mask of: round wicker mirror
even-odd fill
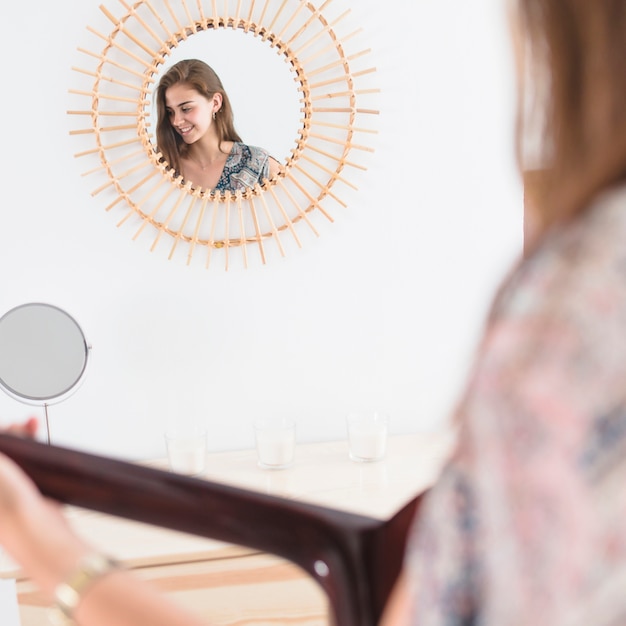
[[[101,4],[101,10],[113,28],[108,34],[90,26],[86,27],[103,48],[99,51],[81,50],[94,66],[89,69],[74,67],[85,88],[69,90],[83,105],[67,112],[83,126],[70,132],[75,135],[89,135],[96,145],[75,155],[95,162],[86,173],[102,180],[92,194],[107,197],[106,210],[119,214],[118,226],[135,224],[132,238],[149,237],[151,251],[166,245],[169,259],[181,255],[188,264],[199,261],[209,268],[213,255],[219,253],[227,270],[232,249],[241,251],[245,268],[249,264],[249,249],[255,248],[262,263],[266,263],[266,246],[271,242],[284,257],[283,237],[290,237],[300,246],[299,228],[308,228],[317,236],[316,216],[333,221],[332,208],[347,206],[340,196],[340,185],[356,188],[349,178],[351,168],[366,169],[361,159],[351,155],[371,152],[366,137],[375,132],[366,121],[379,111],[361,103],[378,88],[357,89],[356,82],[376,69],[363,64],[370,49],[346,52],[346,41],[357,39],[361,29],[339,36],[339,30],[349,12],[327,0],[320,6],[304,0],[224,0],[141,0],[132,4],[119,0],[118,14]],[[154,138],[154,92],[161,72],[176,58],[188,54],[183,49],[190,39],[226,31],[234,38],[245,37],[272,54],[281,71],[291,79],[295,111],[287,124],[296,126],[288,131],[287,153],[275,155],[282,165],[280,173],[243,191],[231,192],[198,187],[176,175],[159,151]]]

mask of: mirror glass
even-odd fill
[[[27,303],[12,309],[0,317],[0,387],[8,394],[16,399],[29,404],[46,404],[63,399],[75,390],[84,377],[88,361],[90,348],[81,328],[74,318],[58,307],[44,303]]]
[[[154,145],[157,122],[156,100],[156,86],[167,69],[179,61],[186,59],[200,59],[212,67],[220,78],[233,107],[235,127],[245,144],[263,147],[278,161],[285,164],[298,139],[298,130],[303,124],[303,113],[294,73],[290,72],[286,57],[282,57],[283,62],[277,62],[277,49],[271,47],[269,42],[242,30],[222,29],[200,31],[189,37],[174,48],[154,76],[155,90],[152,95],[152,101],[146,110],[151,139]],[[280,124],[268,122],[277,119],[281,120]]]

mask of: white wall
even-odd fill
[[[53,442],[135,459],[164,454],[162,431],[168,419],[196,411],[215,429],[209,445],[215,450],[252,446],[251,420],[262,413],[288,412],[296,417],[302,442],[343,437],[345,412],[353,406],[375,406],[389,413],[394,433],[433,428],[444,423],[455,400],[489,300],[498,281],[521,247],[522,199],[512,149],[513,76],[501,0],[400,0],[388,6],[375,0],[334,0],[353,9],[349,18],[367,34],[381,94],[374,154],[367,159],[369,171],[352,173],[359,191],[341,190],[349,208],[334,212],[335,224],[321,223],[320,238],[305,237],[303,248],[244,269],[235,264],[227,273],[218,262],[206,270],[171,261],[119,229],[82,174],[76,137],[69,137],[68,90],[76,81],[72,68],[83,60],[76,47],[85,41],[85,27],[101,20],[100,0],[32,0],[26,8],[14,1],[0,6],[5,58],[0,106],[3,128],[0,313],[27,301],[50,301],[78,318],[94,348],[85,384],[68,400],[50,408]],[[0,414],[5,421],[44,411],[17,403],[0,393]]]

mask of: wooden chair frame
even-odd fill
[[[389,520],[385,521],[194,478],[61,447],[52,446],[2,433],[0,437],[0,451],[16,461],[47,496],[68,504],[272,553],[297,564],[321,585],[328,598],[334,624],[338,626],[373,626],[377,624],[401,567],[408,531],[421,499],[419,495]]]

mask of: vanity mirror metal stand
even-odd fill
[[[6,312],[0,319],[0,388],[11,397],[21,402],[31,405],[44,406],[47,442],[50,443],[50,431],[48,406],[62,401],[71,395],[83,381],[88,365],[91,348],[80,326],[74,318],[63,310],[51,304],[34,302],[20,305]]]
[[[86,62],[73,69],[78,88],[69,90],[78,105],[68,112],[80,127],[71,131],[85,148],[75,154],[94,163],[85,173],[101,181],[91,194],[106,198],[106,210],[117,214],[118,226],[131,229],[133,239],[147,238],[151,249],[166,245],[169,259],[175,256],[209,267],[213,255],[219,254],[227,270],[233,249],[242,255],[242,265],[248,268],[250,252],[265,265],[271,242],[273,254],[285,256],[286,244],[301,247],[302,232],[319,236],[319,222],[333,221],[332,211],[348,205],[340,196],[342,186],[357,189],[350,175],[366,168],[360,155],[373,151],[367,139],[377,132],[369,123],[377,113],[375,96],[380,90],[370,83],[375,68],[368,65],[369,48],[360,48],[361,28],[353,29],[346,0],[327,0],[320,4],[303,0],[142,0],[132,3],[121,0],[116,8],[101,6],[103,26],[87,28],[95,40],[95,51],[79,48]],[[282,166],[280,173],[243,192],[222,192],[195,186],[172,171],[155,142],[156,115],[153,96],[161,74],[176,60],[201,57],[220,75],[234,108],[237,128],[247,125],[250,130],[240,131],[245,143],[267,147]],[[293,108],[285,115],[275,109],[293,100]],[[288,136],[273,147],[268,145],[276,135],[281,137]]]

